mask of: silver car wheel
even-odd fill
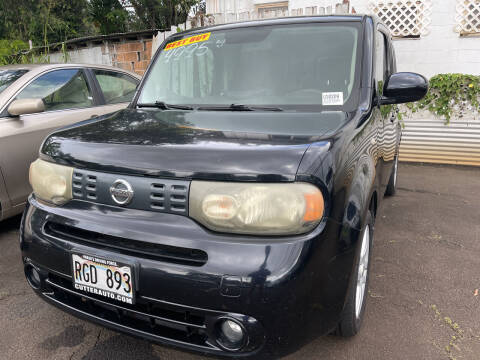
[[[361,247],[360,258],[358,268],[357,283],[356,287],[355,304],[355,314],[357,319],[359,319],[362,308],[365,296],[368,271],[369,258],[370,244],[370,231],[368,223],[363,234]]]

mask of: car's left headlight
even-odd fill
[[[72,199],[72,184],[73,168],[52,163],[39,159],[38,159],[30,165],[29,180],[34,193],[38,198],[56,205],[61,205]]]
[[[211,230],[221,232],[263,235],[287,235],[304,233],[313,229],[322,219],[324,210],[324,200],[321,192],[316,186],[306,183],[249,183],[192,181],[190,189],[189,210],[190,216]]]

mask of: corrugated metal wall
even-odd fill
[[[480,119],[474,119],[473,117],[457,119],[452,119],[449,125],[444,125],[444,120],[435,118],[431,114],[427,113],[420,116],[416,114],[412,117],[404,120],[405,126],[403,133],[400,149],[400,155],[399,160],[404,161],[470,165],[480,166]]]

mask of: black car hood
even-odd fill
[[[47,138],[41,149],[42,157],[67,165],[81,168],[118,173],[185,178],[256,181],[293,181],[305,151],[314,142],[328,150],[329,141],[321,140],[327,133],[332,133],[345,123],[348,114],[341,112],[306,113],[282,112],[181,111],[149,109],[142,110],[126,109],[115,113],[79,123],[54,133]]]

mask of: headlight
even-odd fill
[[[52,163],[38,159],[30,165],[29,180],[35,195],[40,199],[59,205],[63,204],[72,199],[72,182],[73,168]]]
[[[324,202],[323,197],[319,189],[311,184],[303,183],[287,183],[283,184],[261,183],[243,183],[192,181],[190,189],[189,211],[190,216],[211,230],[223,232],[265,235],[283,235],[304,233],[314,228],[321,220],[324,210]]]

